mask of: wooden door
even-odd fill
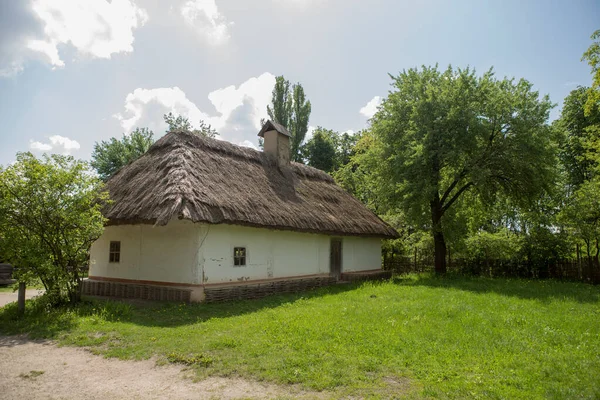
[[[337,279],[340,279],[341,275],[342,267],[342,239],[334,239],[332,238],[330,243],[330,274]]]

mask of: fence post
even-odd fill
[[[19,316],[23,316],[25,312],[25,302],[26,286],[25,282],[19,282],[18,297],[18,314]]]

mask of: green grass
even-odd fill
[[[412,276],[387,283],[340,286],[297,295],[275,296],[261,300],[195,305],[169,304],[134,305],[114,302],[88,302],[71,309],[47,310],[41,301],[29,303],[26,318],[16,321],[15,305],[0,309],[0,332],[5,334],[28,333],[33,337],[53,338],[66,345],[86,346],[98,354],[126,359],[143,359],[156,356],[163,362],[174,362],[194,368],[200,378],[207,375],[238,376],[285,384],[299,384],[307,389],[331,391],[332,396],[358,395],[362,397],[461,398],[535,399],[540,398],[600,398],[600,287],[574,283],[453,277]]]
[[[15,285],[3,285],[1,286],[0,287],[0,293],[11,293],[15,291],[14,286]]]
[[[1,285],[0,288],[0,293],[10,293],[14,292],[16,293],[18,289],[18,285],[19,284],[15,283],[13,284],[5,285]],[[30,283],[27,287],[28,290],[35,289],[41,290],[45,289],[41,281],[37,280],[31,284]]]

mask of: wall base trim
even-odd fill
[[[342,272],[341,276],[341,280],[349,282],[355,282],[375,280],[384,280],[389,279],[393,276],[391,271],[386,271],[379,269],[375,270],[346,272]]]
[[[82,295],[97,296],[102,296],[120,298],[163,301],[184,302],[189,303],[192,299],[192,294],[193,290],[191,288],[175,287],[160,285],[152,285],[133,283],[124,283],[120,282],[85,279],[82,283]]]
[[[286,293],[296,293],[336,284],[339,280],[327,274],[310,275],[239,282],[219,283],[202,285],[138,280],[90,276],[82,282],[82,294],[85,295],[150,300],[184,302],[220,302],[224,301],[262,298],[273,294]],[[382,280],[391,278],[391,271],[384,271],[379,269],[367,271],[343,272],[340,280],[347,282],[357,282],[369,280]]]

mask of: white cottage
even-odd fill
[[[294,291],[328,284],[340,280],[381,275],[381,239],[397,237],[397,232],[336,184],[329,175],[317,169],[290,161],[289,133],[281,125],[268,121],[258,134],[264,138],[264,152],[184,132],[171,132],[160,139],[142,157],[123,168],[108,180],[107,187],[113,202],[104,213],[109,220],[103,234],[91,247],[89,278],[83,285],[83,294],[191,301],[216,300],[244,297],[256,297],[279,291]]]

